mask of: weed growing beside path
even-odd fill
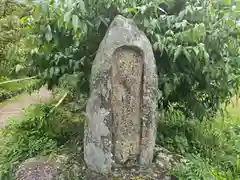
[[[38,155],[47,155],[56,153],[62,149],[67,149],[63,146],[72,141],[76,138],[80,141],[82,141],[78,138],[82,132],[83,134],[83,124],[79,121],[78,116],[76,116],[72,113],[68,111],[63,107],[56,109],[50,116],[49,113],[53,107],[52,103],[48,104],[39,104],[30,106],[25,112],[23,118],[12,119],[1,132],[0,143],[0,177],[4,177],[10,179],[14,179],[14,174],[18,165],[23,161],[29,158],[34,157]],[[72,151],[74,149],[71,147]]]

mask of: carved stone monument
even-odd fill
[[[101,43],[93,64],[90,85],[90,96],[88,101],[86,110],[87,118],[85,127],[84,158],[89,170],[96,173],[103,174],[109,174],[113,166],[123,167],[140,166],[148,167],[152,163],[155,140],[156,127],[155,123],[157,103],[157,81],[158,81],[154,56],[151,44],[143,32],[139,30],[137,26],[130,20],[118,15],[113,20],[104,38]]]

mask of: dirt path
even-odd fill
[[[13,117],[19,116],[23,113],[21,112],[30,105],[32,104],[36,104],[47,100],[51,98],[52,94],[50,91],[49,91],[44,87],[38,91],[31,94],[27,94],[20,98],[2,107],[0,107],[0,128],[3,127],[4,123],[8,118]]]

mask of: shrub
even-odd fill
[[[186,178],[201,179],[200,177],[209,175],[215,173],[215,176],[227,177],[224,179],[231,179],[235,180],[240,178],[240,167],[239,163],[240,161],[239,157],[240,151],[240,133],[239,129],[240,121],[233,119],[237,117],[226,116],[223,118],[219,117],[215,119],[200,121],[187,118],[182,112],[171,109],[170,111],[166,112],[159,122],[157,137],[157,143],[176,153],[180,153],[187,157],[188,161],[179,166],[177,172],[179,177]],[[201,166],[203,166],[203,170],[200,172]],[[203,172],[206,175],[202,175]]]
[[[24,37],[25,28],[22,25],[20,21],[21,18],[29,14],[30,8],[25,5],[24,5],[12,0],[8,0],[6,1],[2,1],[0,5],[0,76],[12,76],[12,75],[16,76],[16,72],[20,71],[23,67],[25,63],[27,57],[24,53],[23,47],[20,40]],[[21,54],[16,54],[14,59],[13,57],[14,51],[14,45],[19,47],[17,48],[20,49],[14,53],[21,52]],[[26,71],[23,73],[21,74],[26,74]]]
[[[218,1],[215,3],[211,3],[207,0],[184,0],[180,1],[172,0],[167,0],[166,3],[169,8],[163,9],[159,8],[159,1],[146,0],[140,1],[136,0],[123,2],[122,0],[106,0],[92,3],[92,1],[86,0],[77,0],[72,3],[47,1],[41,5],[36,5],[34,13],[26,17],[26,26],[29,27],[29,40],[33,43],[29,46],[35,51],[31,51],[33,73],[39,75],[50,88],[58,86],[59,80],[62,76],[75,74],[77,77],[77,84],[80,91],[88,93],[89,89],[89,79],[91,68],[91,64],[100,43],[111,21],[117,14],[121,14],[128,18],[132,18],[139,28],[144,31],[152,43],[156,60],[159,79],[159,89],[161,96],[159,103],[161,108],[168,109],[169,105],[178,104],[174,108],[181,110],[186,115],[191,116],[195,116],[201,119],[207,115],[213,115],[220,107],[221,103],[227,102],[238,89],[239,81],[239,63],[238,59],[239,29],[236,22],[237,12],[231,10],[231,4]]]
[[[81,142],[83,130],[82,122],[79,119],[79,117],[68,111],[63,107],[57,108],[51,114],[50,112],[54,105],[48,104],[39,104],[30,107],[26,110],[25,115],[22,120],[17,119],[13,119],[1,132],[0,142],[0,177],[4,177],[12,179],[17,166],[23,161],[29,158],[34,157],[38,155],[46,155],[58,152],[66,144],[77,139],[77,143]]]
[[[213,167],[209,164],[209,160],[201,158],[199,155],[193,155],[191,154],[187,156],[185,162],[183,162],[172,171],[172,175],[176,176],[180,180],[216,180],[216,179],[213,174],[211,174],[212,169]]]
[[[197,155],[193,154],[190,154],[185,157],[186,159],[180,164],[171,171],[171,174],[178,178],[180,180],[238,180],[239,176],[236,177],[232,171],[227,169],[221,171],[221,167],[216,164],[212,164],[210,159],[202,158],[198,153]]]

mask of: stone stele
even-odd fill
[[[86,114],[87,118],[85,126],[84,151],[84,159],[89,170],[96,173],[109,174],[113,166],[121,167],[142,166],[146,167],[152,164],[153,152],[155,144],[156,125],[155,121],[156,117],[158,79],[156,71],[156,66],[151,44],[143,32],[139,30],[132,20],[123,17],[118,15],[113,20],[105,36],[100,45],[94,61],[92,68],[90,84],[90,96],[87,103]]]

